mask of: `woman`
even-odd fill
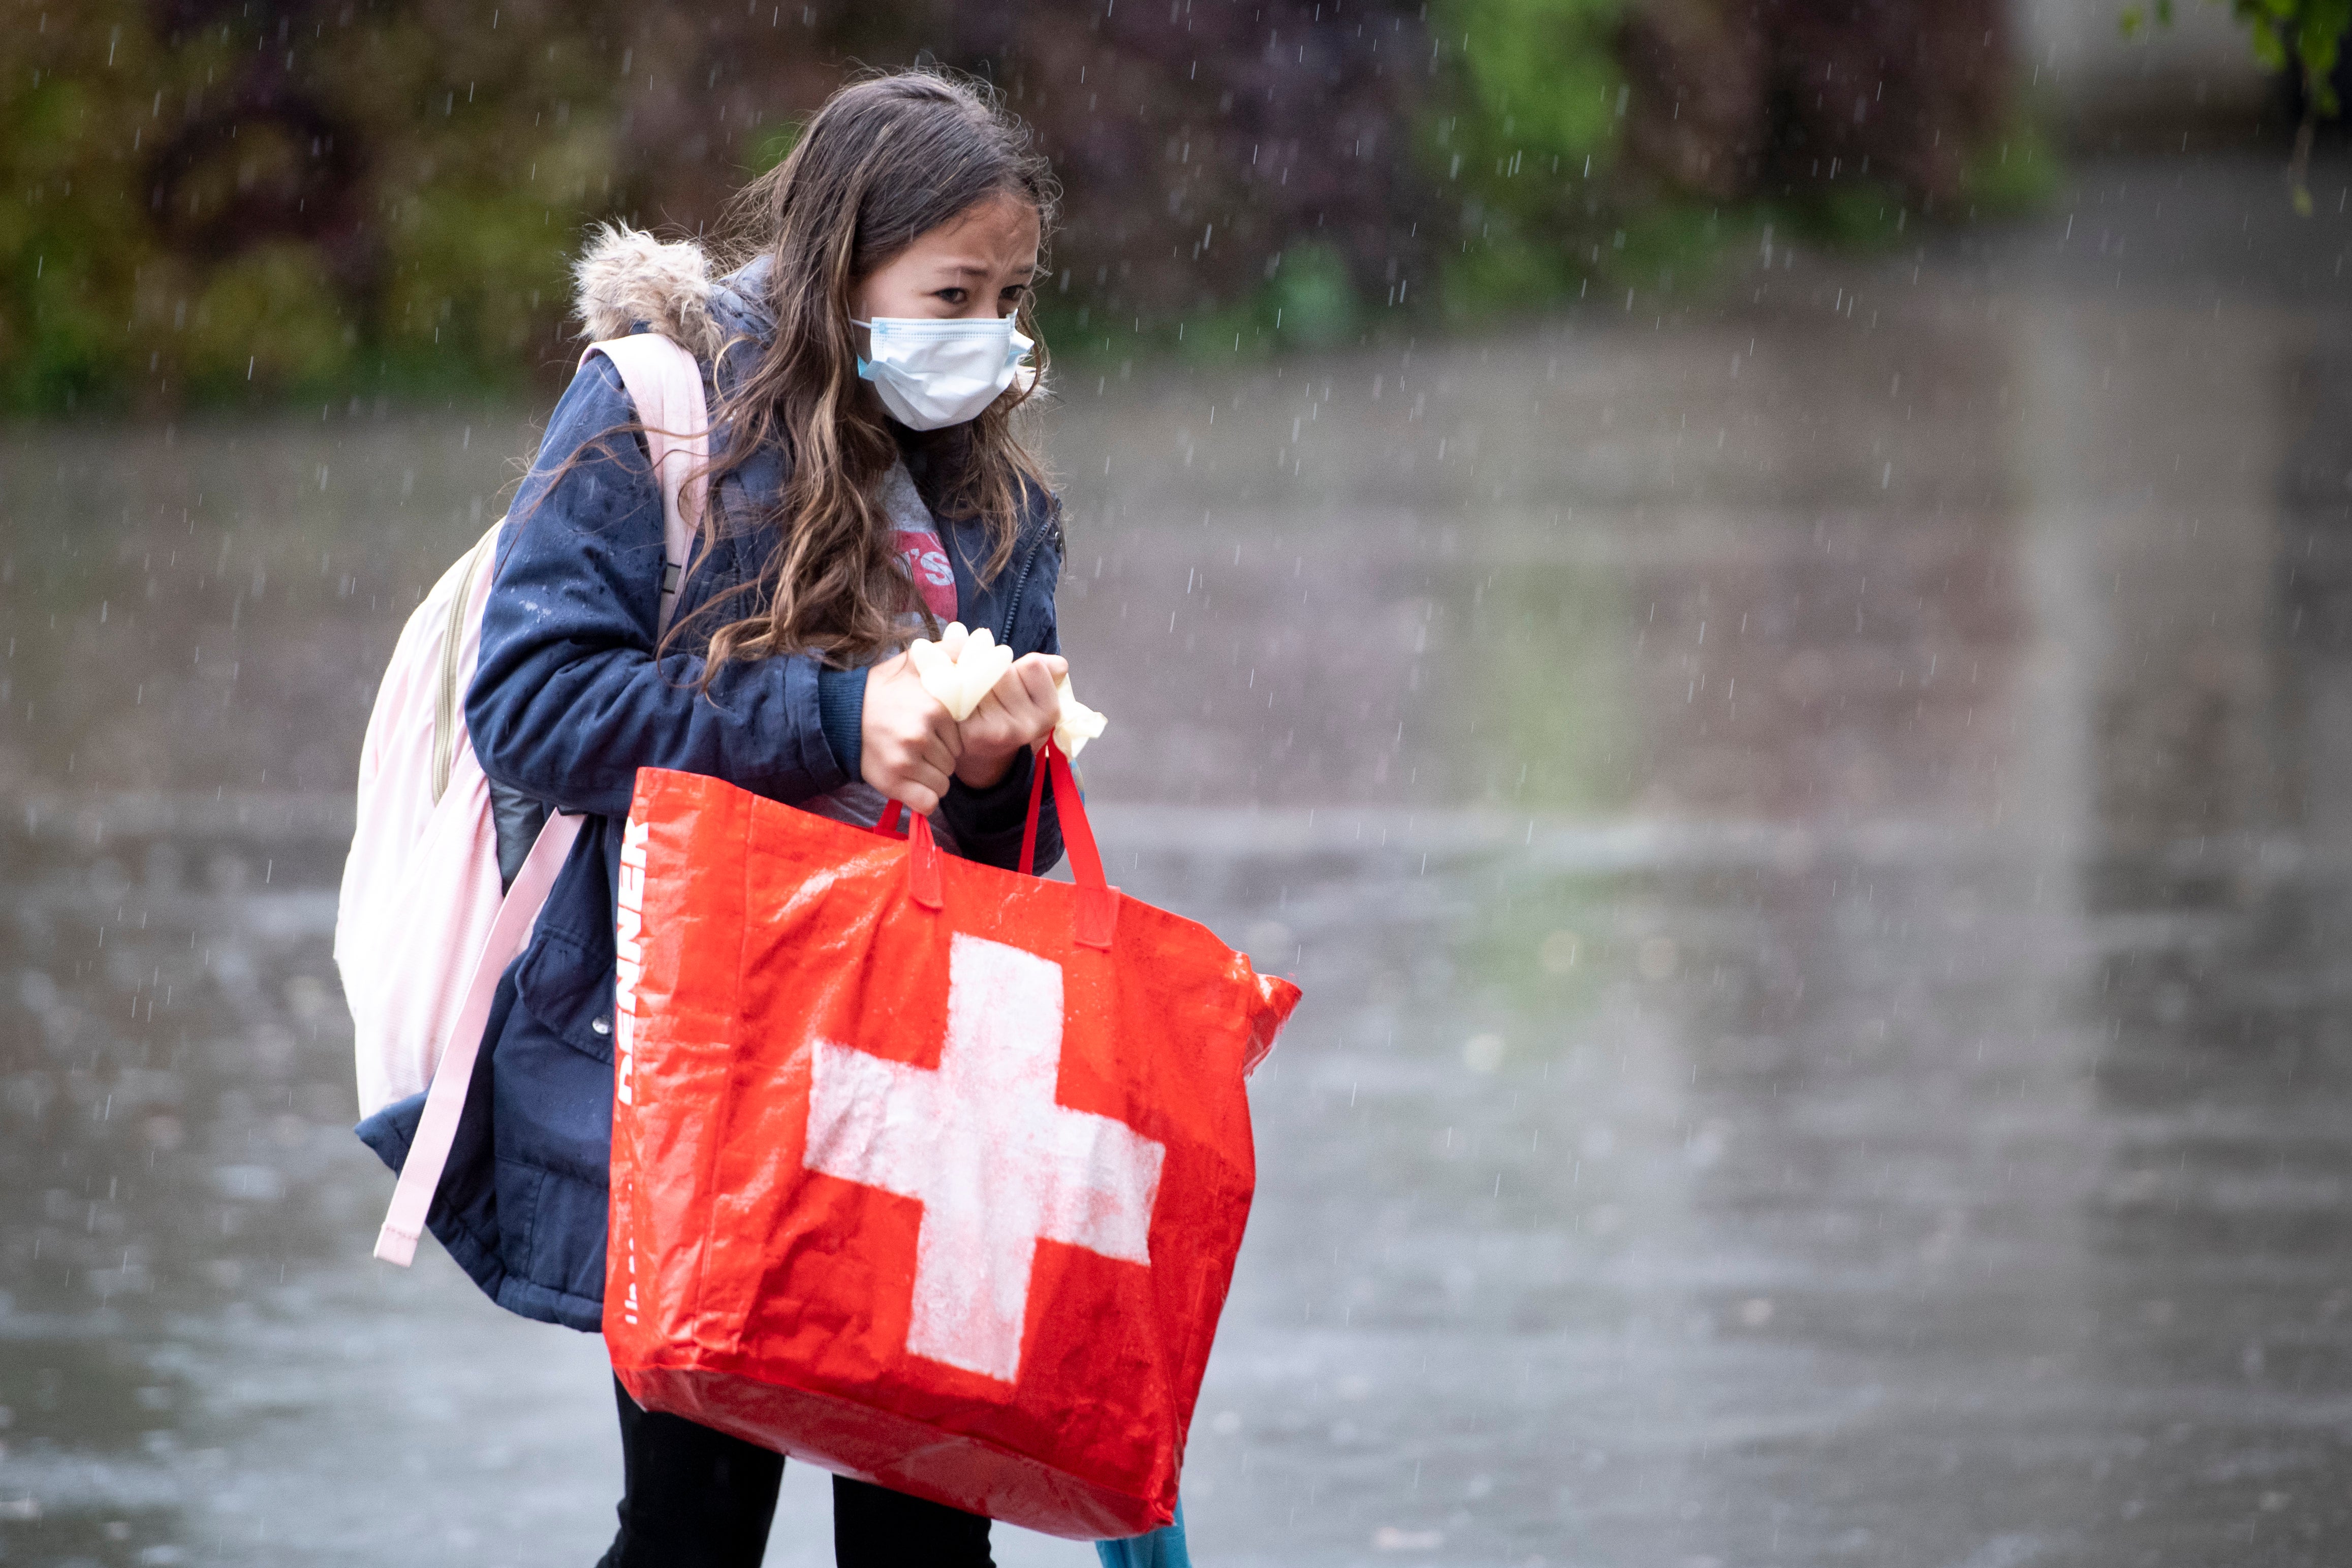
[[[811,120],[791,157],[739,198],[749,261],[714,281],[698,247],[606,230],[581,263],[582,312],[592,340],[656,330],[694,351],[704,365],[713,418],[710,506],[667,633],[657,635],[663,512],[633,406],[611,364],[592,357],[561,400],[503,538],[465,717],[499,809],[501,858],[510,876],[549,807],[588,816],[525,952],[504,977],[431,1228],[482,1289],[515,1312],[593,1332],[602,1322],[610,1128],[614,900],[621,828],[639,767],[687,769],[845,820],[873,824],[889,799],[930,816],[945,847],[1008,868],[1019,856],[1034,745],[1053,728],[1060,673],[1053,595],[1063,554],[1057,504],[1012,425],[1037,380],[1013,364],[1036,333],[1028,308],[1057,193],[1020,125],[971,87],[929,72],[877,77],[843,89]],[[783,1463],[778,1454],[636,1405],[617,1386],[625,1474],[611,1568],[759,1563]],[[987,1563],[987,1520],[866,1484],[835,1479],[835,1542],[840,1563]],[[960,725],[923,690],[902,649],[908,637],[951,619],[991,628],[1020,658],[985,703]],[[394,1164],[414,1129],[380,1115],[361,1131]],[[1040,869],[1060,858],[1050,815],[1040,829]]]

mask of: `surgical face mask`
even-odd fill
[[[1013,328],[1013,316],[1001,318],[955,319],[882,318],[852,323],[870,330],[869,356],[858,359],[858,375],[873,384],[889,412],[910,428],[930,431],[972,420],[1024,374],[1034,380],[1034,371],[1019,363],[1034,344]]]

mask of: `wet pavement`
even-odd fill
[[[1074,518],[1062,613],[1084,693],[1115,725],[1087,759],[1114,877],[1300,977],[1309,1000],[1256,1087],[1261,1195],[1194,1428],[1185,1495],[1203,1563],[1747,1564],[2328,1564],[2352,1558],[2352,247],[2342,163],[2318,171],[2319,217],[2294,220],[2265,163],[2096,164],[2045,221],[1855,261],[1759,249],[1708,306],[1609,308],[1456,342],[1253,364],[1142,367],[1066,386],[1052,438]],[[17,431],[0,441],[0,786],[9,915],[0,937],[0,1563],[586,1564],[607,1540],[618,1460],[597,1342],[498,1313],[431,1247],[407,1275],[366,1258],[389,1181],[352,1138],[349,1032],[328,950],[357,734],[400,615],[490,518],[528,430],[510,410],[385,411],[366,401],[258,426]],[[822,1479],[793,1468],[770,1561],[829,1562]],[[1084,1549],[1000,1530],[1002,1562],[1078,1564]]]

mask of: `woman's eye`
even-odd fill
[[[964,302],[967,291],[959,286],[937,291],[937,296],[949,304],[959,306]]]

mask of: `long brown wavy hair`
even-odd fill
[[[1041,224],[1040,277],[1060,195],[1047,163],[992,88],[932,68],[870,76],[839,89],[806,124],[788,158],[742,189],[731,205],[720,249],[730,262],[771,257],[766,299],[776,330],[756,362],[722,387],[713,423],[728,432],[709,472],[715,504],[719,479],[772,443],[782,448],[789,478],[756,516],[726,518],[718,503],[705,509],[705,551],[721,531],[771,530],[776,543],[755,580],[716,596],[694,618],[712,622],[704,679],[728,661],[803,652],[853,665],[904,640],[901,616],[921,607],[874,497],[900,447],[871,393],[860,384],[851,321],[856,283],[897,257],[920,236],[1006,194],[1034,205]],[[1045,347],[1025,293],[1015,323],[1035,343],[1036,382],[1007,391],[973,421],[925,437],[928,501],[943,516],[976,516],[985,522],[991,548],[976,568],[984,582],[1004,569],[1013,547],[1025,489],[1045,489],[1044,468],[1015,430],[1015,414],[1044,383]]]

